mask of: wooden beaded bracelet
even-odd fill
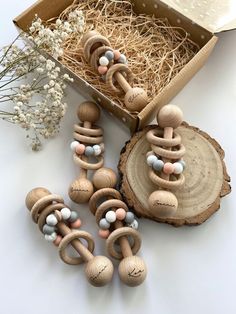
[[[124,54],[121,54],[118,50],[114,50],[111,48],[109,40],[97,32],[95,31],[88,31],[83,37],[81,41],[84,51],[84,56],[86,60],[96,72],[102,75],[105,79],[108,86],[117,94],[124,93],[124,103],[128,110],[132,112],[136,111],[139,112],[147,105],[148,101],[148,97],[146,92],[142,88],[136,87],[131,87],[133,79],[133,75],[131,71],[127,65],[127,60]],[[118,86],[114,86],[114,82],[116,82]]]
[[[103,137],[103,129],[93,124],[100,118],[100,109],[94,102],[86,102],[82,103],[78,106],[77,115],[81,122],[80,124],[74,124],[74,131],[73,135],[74,139],[70,146],[74,154],[73,155],[74,162],[80,166],[80,173],[79,178],[72,182],[69,188],[69,196],[74,202],[79,203],[84,203],[88,202],[90,198],[94,191],[93,185],[91,181],[87,178],[87,170],[96,170],[102,167],[104,162],[103,157],[104,150]],[[94,163],[88,161],[91,159],[95,159],[97,161]]]
[[[139,251],[141,244],[141,237],[137,230],[138,224],[134,217],[133,213],[129,212],[126,204],[122,200],[121,194],[114,188],[117,182],[116,174],[110,168],[101,168],[95,172],[93,179],[93,183],[97,191],[92,196],[89,202],[90,211],[95,215],[96,221],[100,226],[99,234],[101,237],[106,239],[106,245],[108,253],[114,258],[122,260],[119,265],[119,276],[124,283],[130,286],[136,286],[141,284],[145,280],[147,271],[144,261],[139,257],[134,255]],[[120,252],[115,248],[117,243],[120,247]],[[124,226],[124,222],[128,223],[129,226]]]
[[[41,188],[35,188],[28,193],[26,197],[26,207],[30,210],[33,221],[38,224],[40,231],[45,234],[46,239],[53,242],[55,245],[59,247],[59,255],[64,262],[71,265],[77,265],[86,262],[87,264],[85,270],[86,277],[91,284],[95,286],[103,286],[112,280],[113,273],[113,265],[107,257],[103,256],[94,256],[92,253],[94,249],[94,240],[90,233],[83,231],[73,230],[70,228],[77,228],[81,225],[81,221],[79,220],[76,212],[72,211],[64,204],[64,200],[60,196],[50,193],[47,189]],[[66,249],[70,245],[81,255],[78,257],[71,257],[66,253]],[[87,243],[87,247],[79,240],[84,239]]]
[[[150,166],[149,171],[149,177],[153,183],[159,187],[159,190],[153,192],[149,197],[148,204],[149,202],[149,209],[154,216],[165,217],[173,216],[178,208],[178,201],[175,195],[167,190],[174,190],[180,188],[184,183],[185,179],[183,173],[182,173],[185,167],[185,162],[181,159],[185,153],[185,149],[181,141],[180,135],[174,130],[182,123],[183,117],[182,111],[177,106],[171,105],[165,105],[159,112],[157,116],[158,127],[149,131],[146,136],[152,150],[147,153],[147,164]]]

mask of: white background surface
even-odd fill
[[[30,151],[25,142],[24,132],[15,127],[0,121],[0,139],[1,143],[0,156],[1,173],[0,188],[1,193],[0,244],[1,253],[0,262],[0,314],[7,314],[98,313],[124,313],[197,314],[201,313],[236,314],[235,292],[236,288],[236,219],[234,185],[236,169],[235,139],[236,133],[236,32],[229,32],[219,35],[220,39],[213,53],[205,66],[173,101],[183,109],[186,121],[204,130],[219,141],[225,151],[228,171],[231,176],[233,192],[222,200],[220,211],[201,226],[176,228],[145,220],[140,221],[140,230],[143,240],[141,254],[147,263],[148,275],[146,282],[137,288],[129,288],[121,284],[116,273],[112,284],[103,288],[94,288],[86,282],[83,271],[83,266],[69,266],[62,263],[58,257],[57,250],[44,240],[36,225],[32,223],[24,204],[25,195],[34,186],[44,186],[56,193],[64,195],[69,205],[76,209],[67,198],[67,189],[70,182],[75,178],[77,170],[73,163],[68,145],[71,141],[72,127],[75,120],[75,107],[82,99],[75,91],[69,90],[67,101],[69,105],[68,112],[64,120],[60,136],[46,143],[43,151],[36,153]],[[101,124],[105,128],[106,165],[116,169],[120,151],[130,134],[107,115],[103,114]],[[33,0],[16,1],[10,0],[1,4],[0,19],[0,45],[8,44],[17,34],[11,20],[31,4]],[[83,221],[83,228],[96,235],[97,227],[93,217],[86,206],[79,211]],[[105,254],[103,240],[96,239],[96,254]]]

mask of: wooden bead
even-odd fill
[[[100,118],[100,110],[98,106],[93,102],[87,101],[88,102],[84,102],[79,105],[77,111],[77,115],[81,122],[85,122],[85,121],[89,122],[94,123]]]
[[[162,190],[157,190],[159,191],[154,191],[150,196],[148,201],[150,210],[155,217],[166,217],[173,216],[175,213],[178,207],[178,201],[175,195],[172,193],[168,191]]]
[[[44,188],[40,187],[39,187],[31,190],[27,195],[25,201],[26,207],[30,210],[31,210],[33,206],[37,201],[43,197],[51,194],[50,191]]]
[[[158,123],[161,128],[170,127],[171,127],[174,129],[181,125],[181,124],[183,120],[183,114],[180,108],[175,105],[173,105],[169,104],[161,108],[157,115],[157,119],[156,117]]]
[[[76,180],[70,185],[68,193],[69,193],[69,197],[72,198],[70,199],[76,203],[84,203],[88,202],[94,191],[93,185],[88,179],[84,178],[80,178]]]
[[[117,182],[117,178],[116,174],[112,169],[103,167],[99,169],[95,172],[92,180],[94,185],[96,188],[97,189],[108,188],[114,188]]]
[[[107,257],[103,256],[96,256],[93,258],[87,263],[85,271],[86,276],[89,282],[94,286],[98,287],[106,285],[107,283],[111,281],[113,274],[114,268],[112,263]]]
[[[134,88],[129,89],[124,98],[124,102],[128,110],[132,112],[135,111],[140,111],[146,106],[148,102],[148,98],[147,94],[143,89],[138,87],[134,87]]]
[[[132,287],[135,286],[142,284],[146,277],[147,273],[147,271],[146,266],[144,262],[140,257],[136,256],[131,256],[125,258],[120,262],[118,270],[120,278],[125,284]]]
[[[81,45],[84,46],[84,45],[88,39],[99,34],[99,33],[93,30],[86,32],[81,39]]]

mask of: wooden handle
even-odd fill
[[[129,84],[125,78],[120,72],[116,72],[114,75],[115,78],[118,83],[121,87],[123,89],[124,93],[127,93],[131,88],[130,84]]]
[[[125,236],[121,236],[123,237],[120,237],[118,241],[119,241],[120,246],[122,254],[124,258],[126,257],[133,256],[132,250],[131,249],[130,244],[127,237]],[[120,221],[116,220],[115,224],[113,225],[115,225],[115,229],[118,229],[123,227],[123,223]]]
[[[165,127],[164,129],[163,138],[166,139],[172,139],[173,135],[173,128],[171,127]],[[169,180],[169,174],[165,174],[164,172],[161,172],[161,178],[166,179],[164,180]],[[163,162],[165,163],[170,161],[170,159],[164,158],[163,157]],[[171,147],[165,147],[166,150],[171,150]]]

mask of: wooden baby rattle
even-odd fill
[[[184,184],[185,178],[182,172],[185,167],[185,163],[182,159],[185,153],[185,148],[181,142],[181,136],[174,130],[181,125],[183,118],[182,112],[176,105],[167,105],[161,108],[157,116],[158,127],[149,131],[146,136],[149,143],[150,143],[152,151],[147,153],[147,163],[150,167],[149,172],[149,176],[152,182],[157,185],[160,189],[150,194],[148,202],[150,211],[155,215],[159,217],[168,217],[174,215],[178,207],[178,201],[175,195],[167,190],[174,190],[181,187]]]
[[[148,101],[148,97],[146,92],[142,88],[136,87],[131,87],[133,80],[133,75],[131,71],[127,65],[127,60],[124,54],[121,54],[119,50],[114,50],[109,46],[111,46],[109,40],[97,32],[95,31],[88,31],[83,37],[81,41],[84,51],[84,56],[87,62],[91,65],[93,69],[103,77],[108,85],[115,93],[120,94],[124,93],[124,103],[128,110],[132,112],[135,111],[139,112],[147,105]],[[115,80],[118,86],[113,85]]]
[[[59,196],[51,193],[46,188],[35,188],[28,193],[26,197],[26,207],[30,210],[33,221],[38,224],[40,231],[45,235],[45,239],[52,242],[57,246],[59,246],[59,255],[64,262],[71,265],[77,265],[86,262],[87,264],[85,270],[86,277],[91,284],[95,286],[103,286],[112,280],[113,272],[113,265],[107,257],[103,256],[94,256],[92,253],[94,249],[94,241],[92,237],[88,232],[75,230],[72,229],[80,227],[81,222],[78,218],[77,212],[71,210],[64,204],[64,200]],[[71,257],[66,253],[66,249],[70,245],[81,255],[78,257]],[[87,243],[88,247],[84,246],[80,239],[84,239]]]
[[[122,260],[119,265],[119,276],[124,283],[129,286],[136,286],[141,284],[145,280],[147,272],[145,263],[140,257],[133,255],[138,252],[141,246],[141,239],[140,235],[136,229],[138,228],[138,223],[135,219],[133,213],[129,211],[127,205],[122,200],[121,194],[114,188],[117,181],[116,175],[111,168],[101,168],[95,172],[93,179],[94,186],[98,189],[91,198],[89,204],[91,212],[95,215],[96,221],[100,228],[99,235],[103,238],[107,239],[106,244],[108,252],[112,257]],[[117,243],[121,247],[119,252],[115,247]]]
[[[104,150],[103,137],[103,129],[93,124],[99,119],[100,115],[100,109],[95,103],[87,101],[82,103],[78,106],[77,115],[81,122],[81,123],[74,125],[74,132],[73,134],[74,140],[71,144],[71,148],[74,153],[73,158],[74,158],[74,162],[80,166],[80,173],[79,178],[72,183],[69,188],[69,196],[74,202],[79,203],[87,203],[94,191],[93,185],[91,181],[87,178],[87,170],[97,170],[103,166],[103,154]],[[88,162],[91,158],[96,159],[96,163]]]

